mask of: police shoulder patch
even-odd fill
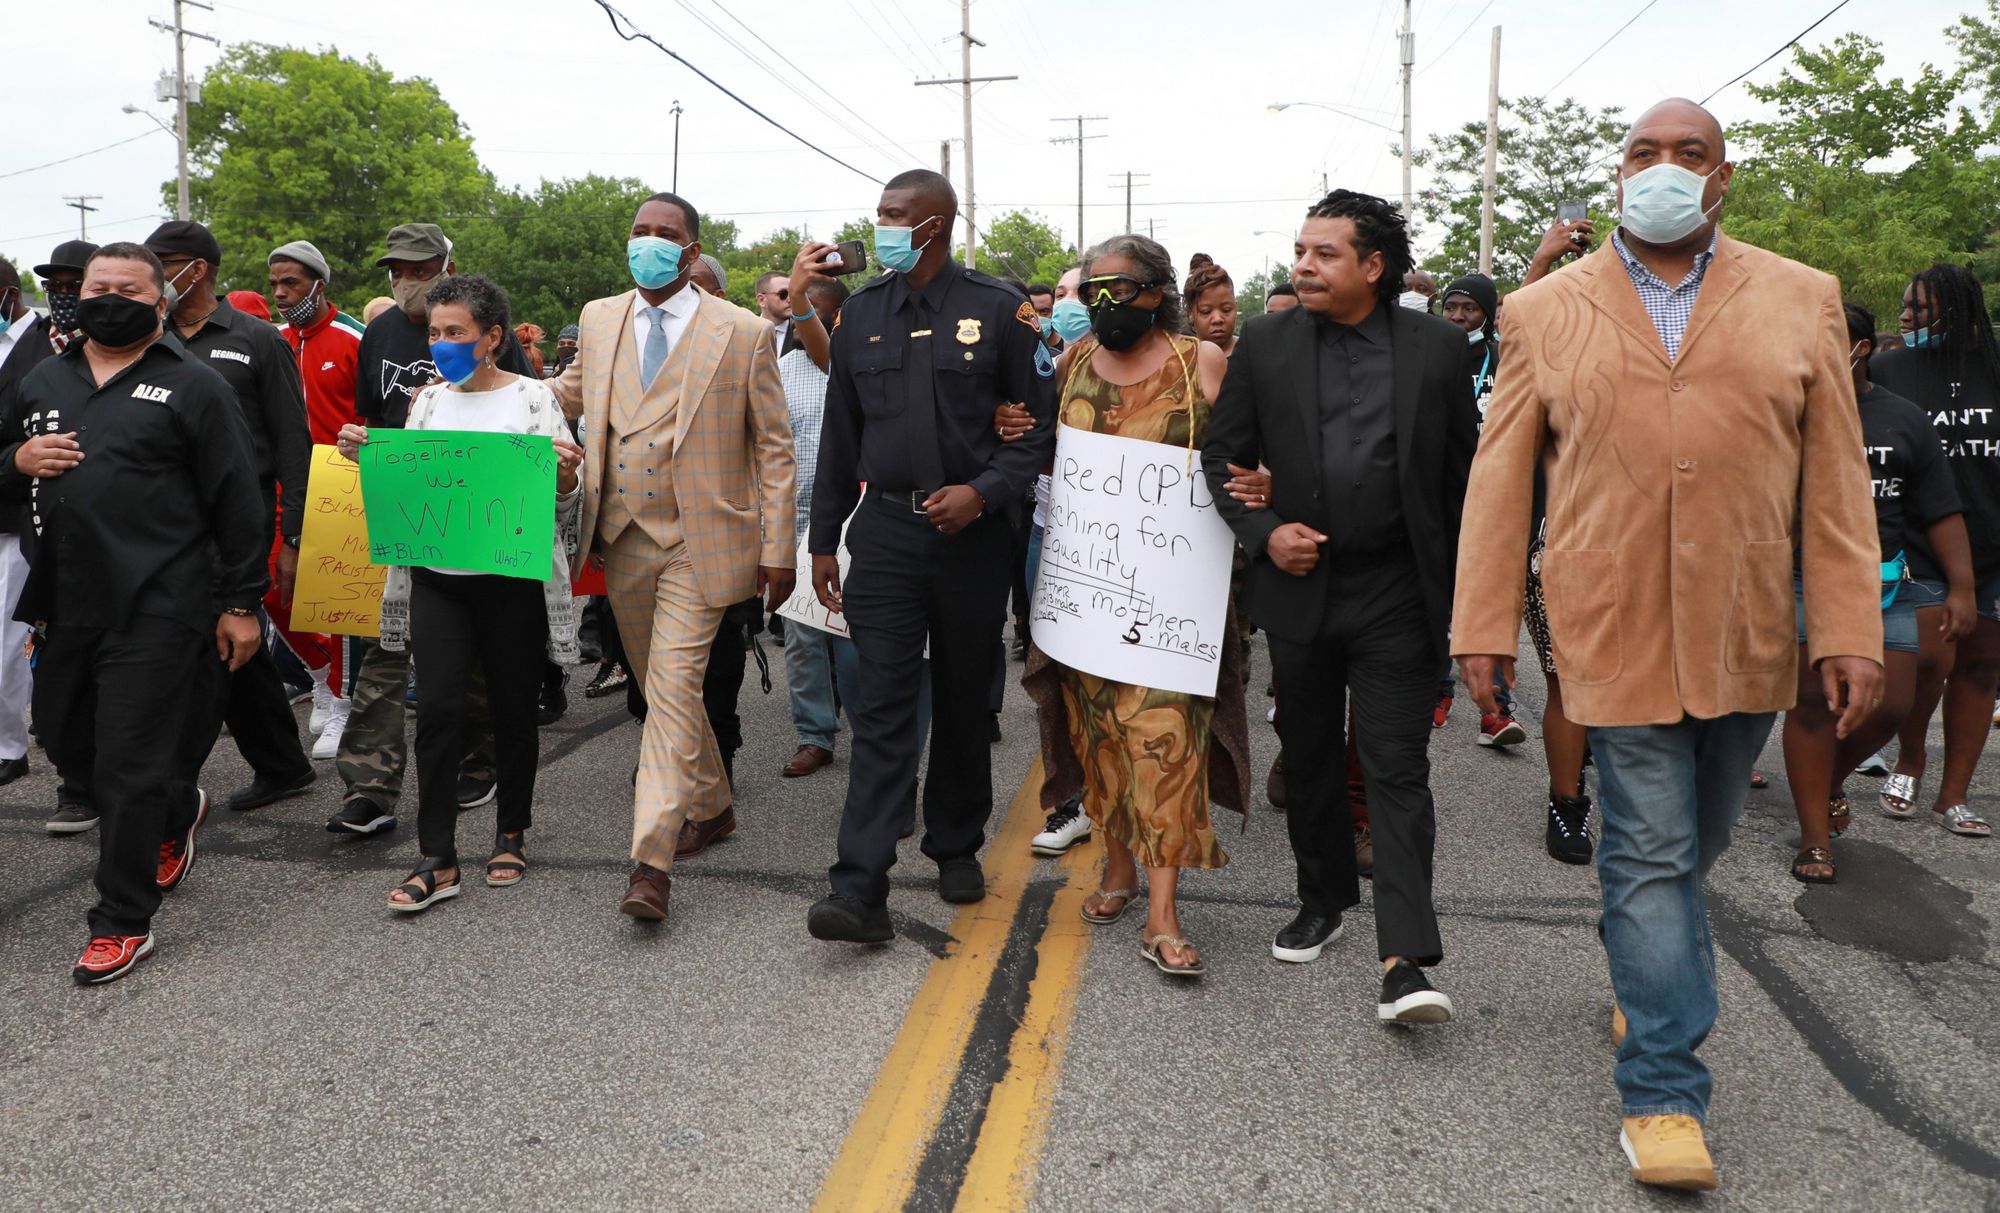
[[[1039,317],[1032,303],[1024,300],[1017,310],[1014,318],[1039,334],[1040,330]]]

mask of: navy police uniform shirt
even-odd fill
[[[966,484],[980,493],[989,512],[1021,499],[1054,452],[1054,358],[1042,338],[1037,314],[1023,295],[996,279],[949,262],[920,289],[899,272],[882,275],[856,290],[843,307],[831,339],[831,364],[812,507],[809,550],[821,556],[836,553],[843,524],[858,502],[861,482],[890,493]],[[926,484],[914,459],[908,403],[911,374],[932,375],[942,484]],[[1005,403],[1026,404],[1035,423],[1028,435],[1004,444],[994,430],[994,411]]]

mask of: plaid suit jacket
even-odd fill
[[[609,450],[613,396],[640,393],[632,325],[633,291],[588,303],[581,316],[577,356],[552,385],[567,414],[578,418],[578,442],[584,447],[582,541],[586,551],[594,550],[608,458],[653,458],[662,465],[703,600],[710,607],[729,606],[754,594],[757,567],[792,568],[796,562],[794,450],[770,325],[759,316],[719,298],[705,296],[675,349],[681,372],[677,402],[666,411],[660,382],[637,413],[636,433],[620,433],[621,453]],[[667,500],[631,502],[626,505],[643,526],[650,511],[664,513]]]

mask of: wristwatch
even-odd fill
[[[292,536],[284,538],[284,543],[288,546],[294,549],[298,549],[301,545],[301,537],[297,536]]]

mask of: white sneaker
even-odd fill
[[[1878,751],[1861,762],[1856,769],[1857,773],[1865,776],[1880,777],[1886,776],[1891,769],[1882,752]]]
[[[338,755],[342,735],[351,714],[351,699],[339,698],[331,701],[325,725],[311,749],[311,757],[316,760],[333,759]]]
[[[312,706],[308,722],[308,728],[313,735],[317,736],[325,730],[335,698],[322,672],[315,672],[312,693]]]
[[[1081,811],[1078,802],[1067,802],[1051,812],[1047,820],[1045,830],[1031,838],[1031,852],[1037,855],[1051,857],[1060,856],[1073,846],[1088,839],[1091,832],[1091,821]]]

